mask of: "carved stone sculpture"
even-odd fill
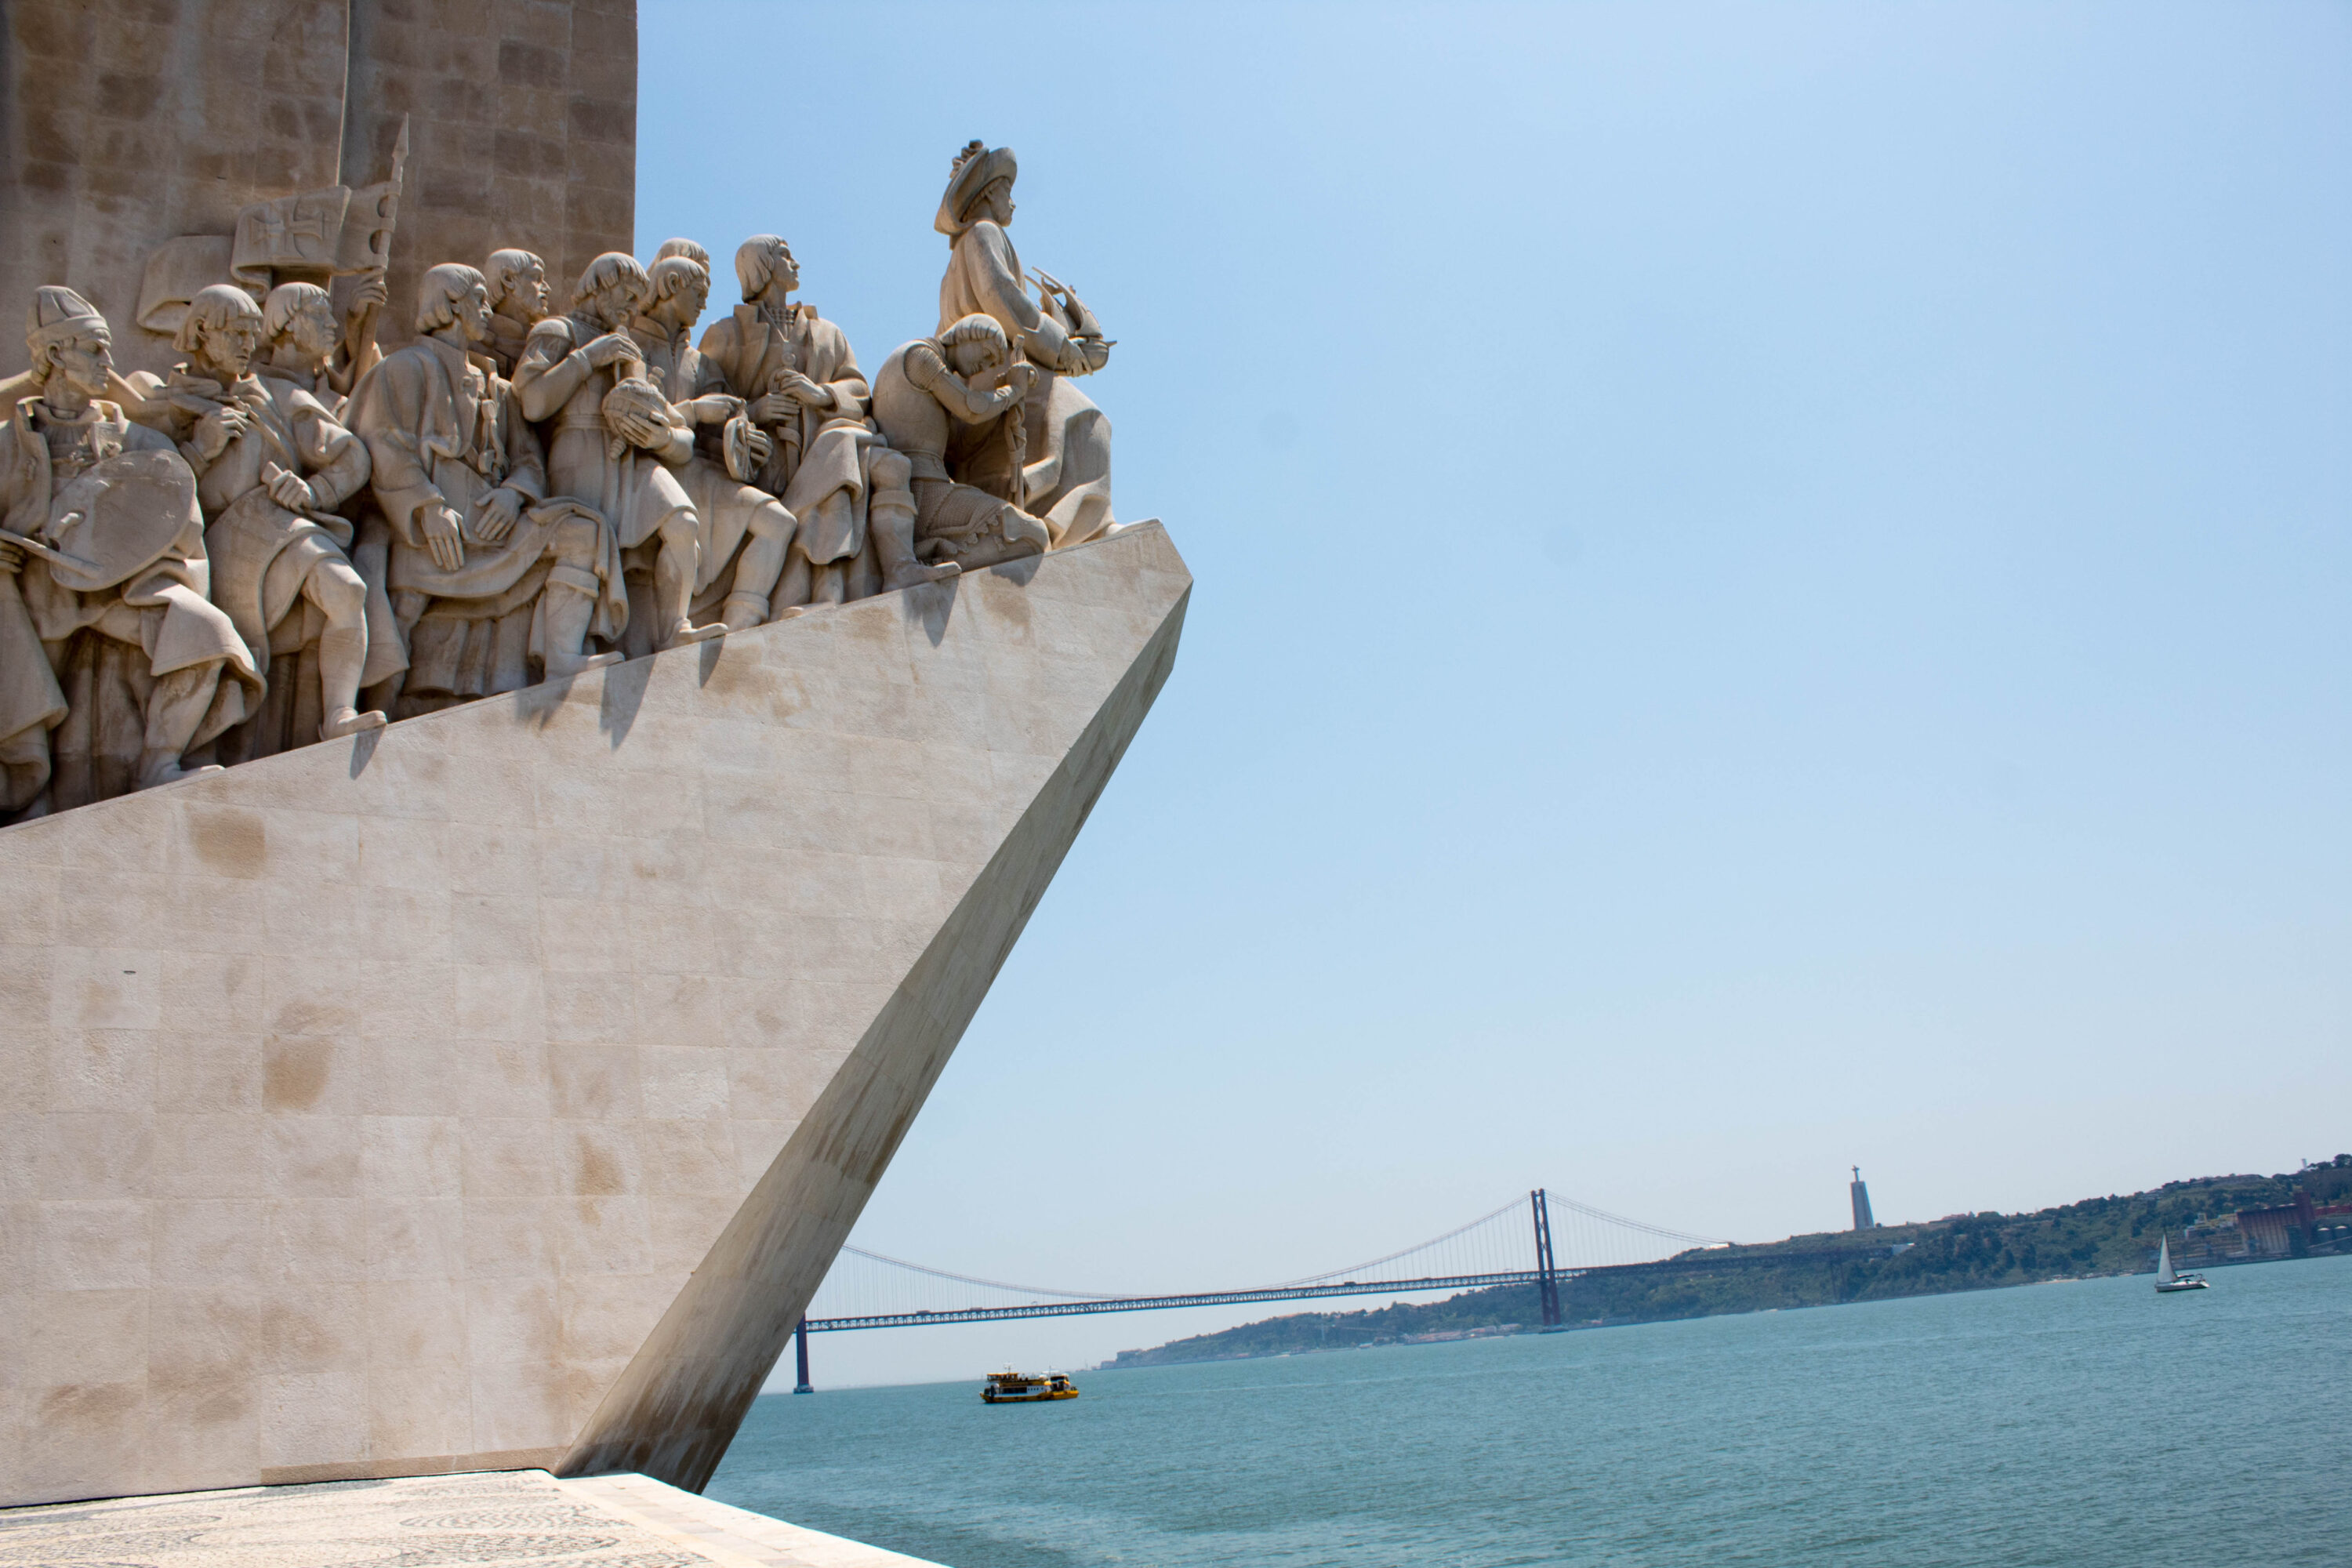
[[[95,309],[70,289],[40,288],[28,312],[29,394],[14,403],[9,437],[0,445],[0,507],[10,539],[0,542],[0,757],[10,810],[64,808],[184,776],[183,757],[244,719],[259,695],[260,679],[246,644],[228,616],[208,598],[210,577],[194,475],[169,437],[130,422],[118,405],[103,400],[111,368],[110,329]],[[194,421],[195,449],[217,456],[239,431],[225,409]]]
[[[1056,279],[1039,273],[1042,303],[1030,300],[1021,261],[1004,230],[1013,219],[1016,159],[1010,148],[987,149],[975,140],[958,154],[934,226],[952,242],[950,261],[940,286],[939,330],[942,333],[968,314],[985,313],[998,321],[1014,349],[1042,372],[1025,396],[1024,417],[1030,437],[1022,504],[1046,522],[1056,548],[1094,539],[1114,530],[1110,493],[1110,423],[1073,381],[1107,364],[1110,345],[1081,300]]]
[[[976,313],[950,325],[940,337],[905,344],[887,357],[874,381],[873,415],[892,449],[910,463],[918,553],[927,560],[946,560],[971,570],[1044,552],[1050,545],[1049,529],[1010,499],[1021,494],[1024,445],[1023,404],[1037,373],[1028,362],[1013,363],[1004,333],[992,317]]]
[[[706,247],[690,238],[674,237],[663,242],[655,254],[654,264],[674,258],[682,258],[692,261],[702,267],[707,275],[712,267],[711,258]]]
[[[772,453],[760,483],[781,499],[798,523],[797,534],[773,601],[779,614],[954,575],[953,565],[926,566],[913,554],[911,499],[904,492],[905,464],[884,456],[878,470],[866,410],[868,388],[844,332],[808,306],[789,300],[801,275],[789,246],[779,236],[751,236],[737,250],[736,268],[744,302],[707,330],[699,346],[705,362],[717,367],[726,390],[747,403],[750,418],[772,437]],[[870,499],[894,491],[869,539]]]
[[[383,586],[400,649],[402,715],[531,684],[530,659],[555,679],[619,658],[588,651],[590,637],[617,641],[626,623],[627,606],[614,532],[593,505],[561,496],[551,499],[541,445],[508,383],[485,369],[469,351],[489,334],[488,287],[471,267],[446,263],[428,271],[420,284],[416,343],[388,357],[352,395],[350,422],[372,455],[372,492],[391,534]]]
[[[331,369],[343,342],[330,295],[323,287],[298,280],[274,288],[263,302],[260,374],[289,384],[315,399],[332,415],[339,417],[348,398],[349,384],[338,385]]]
[[[772,457],[772,441],[745,416],[743,401],[728,394],[723,377],[693,345],[690,333],[709,297],[708,268],[682,254],[657,258],[649,273],[650,302],[629,325],[650,374],[672,399],[676,417],[696,432],[696,451],[677,474],[701,521],[701,556],[690,618],[700,619],[713,609],[728,629],[746,629],[772,619],[771,602],[797,526],[782,501],[749,482]],[[730,424],[740,477],[728,467]]]
[[[484,269],[491,309],[490,336],[482,348],[496,363],[499,375],[512,378],[531,328],[551,313],[551,300],[545,266],[541,258],[524,249],[504,248],[490,253]]]
[[[355,707],[368,653],[364,584],[348,558],[353,526],[334,511],[367,481],[368,451],[314,395],[286,380],[254,376],[247,368],[264,331],[265,317],[242,289],[214,284],[197,292],[174,340],[186,358],[167,382],[174,407],[200,410],[231,433],[215,450],[199,434],[180,447],[197,477],[214,600],[235,625],[258,669],[269,671],[268,701],[237,750],[238,760],[385,724],[385,714]]]
[[[539,322],[531,331],[513,384],[524,416],[545,426],[550,492],[576,499],[607,520],[623,552],[652,552],[650,596],[631,612],[650,625],[650,647],[659,648],[723,634],[723,624],[694,625],[688,615],[700,569],[700,521],[676,472],[693,456],[692,432],[669,416],[666,401],[610,396],[643,367],[642,352],[624,329],[646,300],[650,280],[632,256],[613,251],[593,260],[574,290],[571,314]]]

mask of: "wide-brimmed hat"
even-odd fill
[[[1017,174],[1016,156],[1011,148],[988,149],[975,139],[957,154],[951,167],[951,175],[934,222],[937,231],[953,237],[971,226],[963,216],[978,196],[998,179],[1013,180]]]

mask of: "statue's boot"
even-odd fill
[[[699,556],[698,542],[693,538],[694,516],[685,512],[685,539],[672,537],[673,530],[666,527],[655,570],[656,604],[659,616],[655,642],[656,651],[723,636],[729,628],[723,622],[695,626],[687,613]]]
[[[618,652],[593,654],[585,652],[599,583],[593,572],[569,564],[559,564],[551,571],[546,590],[543,663],[546,679],[551,680],[575,676],[588,670],[621,662],[624,657]]]
[[[748,630],[764,624],[769,615],[769,599],[766,594],[732,593],[727,598],[721,613],[722,630],[732,632]]]
[[[360,710],[356,706],[356,696],[366,658],[367,635],[363,621],[349,627],[330,627],[320,635],[319,658],[325,717],[320,728],[320,741],[330,741],[386,725],[387,714],[381,710]],[[355,618],[360,604],[352,605]]]
[[[319,729],[321,741],[330,741],[383,727],[388,723],[386,712],[373,710],[362,711],[351,705],[333,709]]]
[[[205,764],[191,768],[182,766],[177,752],[148,750],[142,752],[139,759],[133,789],[143,789],[189,777],[226,771],[221,764]]]
[[[177,669],[157,679],[147,700],[142,748],[136,764],[133,789],[144,789],[196,774],[224,771],[218,763],[184,768],[181,761],[212,704],[223,669],[218,661]]]
[[[961,564],[951,561],[927,565],[918,558],[913,541],[915,513],[911,505],[892,505],[878,492],[870,501],[869,529],[883,572],[883,590],[895,591],[923,584],[951,579],[961,574]]]

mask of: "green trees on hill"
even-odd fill
[[[2321,1202],[2339,1201],[2337,1188],[2352,1193],[2352,1155],[2336,1165],[2280,1176],[2231,1175],[2171,1183],[2151,1192],[2091,1199],[2032,1214],[1982,1213],[1914,1226],[1883,1226],[1866,1235],[1823,1232],[1738,1251],[1760,1259],[1752,1268],[1587,1275],[1563,1282],[1562,1318],[1571,1324],[1627,1323],[2009,1286],[2061,1278],[2152,1270],[2158,1237],[2210,1217],[2288,1203],[2299,1184]],[[1528,1284],[1466,1292],[1436,1303],[1291,1314],[1118,1356],[1113,1365],[1129,1366],[1299,1352],[1402,1342],[1412,1336],[1541,1321],[1536,1288]],[[1850,1247],[1856,1256],[1826,1259],[1792,1255],[1786,1263],[1766,1262],[1776,1253],[1801,1254]]]

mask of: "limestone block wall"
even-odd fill
[[[38,285],[75,286],[110,319],[121,370],[166,368],[169,342],[134,324],[148,256],[174,236],[231,233],[239,209],[253,202],[345,183],[359,186],[384,178],[402,113],[411,115],[411,153],[380,338],[390,346],[409,341],[416,277],[441,260],[480,262],[491,247],[520,244],[541,251],[556,279],[573,278],[597,252],[632,247],[636,45],[635,0],[144,0],[139,4],[92,4],[90,0],[7,0],[0,15],[0,375],[26,367],[20,315]]]
[[[584,1474],[629,1463],[691,1486],[705,1479],[1171,668],[1191,581],[1162,530],[1149,525],[1063,553],[835,609],[0,830],[0,1503],[540,1464]]]

